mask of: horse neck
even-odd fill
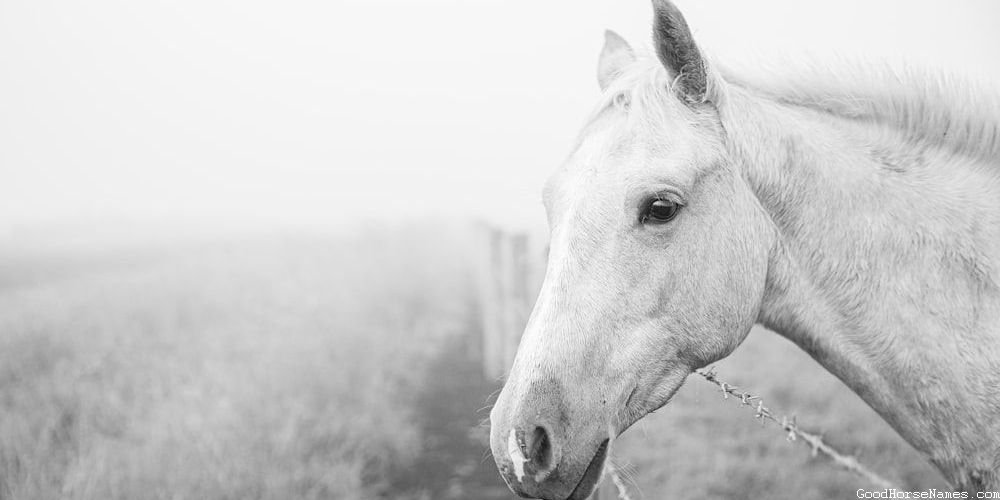
[[[760,323],[795,342],[861,396],[909,442],[928,455],[954,485],[965,489],[1000,488],[1000,399],[1000,292],[997,284],[1000,280],[1000,180],[991,170],[928,145],[906,143],[909,139],[885,126],[837,117],[815,110],[784,105],[736,87],[721,112],[732,157],[739,163],[746,181],[775,226],[775,235]]]

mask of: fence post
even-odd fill
[[[487,224],[477,226],[477,245],[481,252],[477,259],[482,336],[482,358],[484,375],[492,381],[502,377],[513,362],[520,339],[533,305],[539,279],[540,259],[543,255],[526,232],[509,233]]]
[[[529,283],[529,273],[530,265],[528,253],[528,236],[522,232],[508,236],[510,257],[509,293],[506,298],[507,315],[509,328],[503,340],[504,344],[504,366],[509,368],[512,364],[524,329],[529,316],[532,299]]]
[[[500,244],[500,232],[489,226],[484,224],[477,228],[477,245],[480,249],[479,256],[477,260],[477,279],[479,283],[479,292],[482,357],[483,374],[489,380],[495,381],[501,377],[504,369],[500,366],[501,360],[501,351],[498,342],[502,335],[503,326],[500,322],[500,311],[501,295],[498,285],[497,273],[500,265],[498,248]]]

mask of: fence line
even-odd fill
[[[778,425],[786,434],[787,440],[792,441],[800,440],[810,448],[813,458],[822,453],[835,464],[866,479],[880,488],[892,489],[897,487],[894,483],[867,468],[858,461],[856,457],[842,453],[823,441],[822,436],[802,430],[797,424],[794,416],[790,418],[783,416],[779,419],[765,406],[761,398],[718,379],[713,366],[706,370],[696,370],[695,372],[709,382],[720,388],[724,400],[732,396],[743,406],[748,406],[755,410],[754,418],[760,419],[763,426],[769,421]]]
[[[719,388],[723,398],[728,400],[731,395],[742,406],[749,407],[755,411],[754,418],[760,420],[763,426],[769,421],[777,424],[782,431],[786,433],[786,439],[791,442],[800,441],[809,447],[813,457],[822,454],[836,465],[867,480],[880,489],[900,489],[897,485],[880,475],[872,471],[859,462],[856,457],[840,452],[825,442],[821,435],[815,434],[802,430],[798,425],[794,416],[790,418],[786,416],[776,417],[768,407],[764,406],[762,398],[740,389],[736,386],[719,380],[713,366],[705,370],[698,370],[694,372]],[[616,468],[609,462],[607,468],[607,474],[617,491],[618,500],[631,500],[626,483],[619,475]]]

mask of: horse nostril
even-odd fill
[[[544,427],[536,426],[533,432],[531,440],[528,446],[528,458],[536,467],[541,472],[548,472],[552,461],[552,449],[548,433]]]

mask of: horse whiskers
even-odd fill
[[[635,481],[627,474],[623,471],[619,469],[618,459],[610,454],[610,447],[609,449],[609,457],[605,473],[610,477],[618,492],[618,498],[621,500],[631,500],[629,493],[629,484],[636,486]]]
[[[635,486],[635,481],[637,470],[628,460],[618,456],[611,457],[616,469],[622,476],[626,480],[634,484]]]
[[[487,461],[487,459],[492,458],[492,454],[491,450],[488,446],[484,451],[481,459],[480,464],[481,465]]]
[[[501,392],[503,388],[501,384],[501,387],[498,388],[491,393],[487,396],[486,395],[485,401],[489,402],[488,401],[492,398],[495,398]]]

